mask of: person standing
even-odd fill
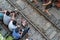
[[[51,8],[53,3],[57,0],[50,0],[46,3],[42,5],[46,6],[44,11],[49,15],[51,15],[48,10],[50,9],[48,8]]]

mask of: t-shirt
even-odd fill
[[[5,13],[3,19],[4,24],[8,25],[11,19],[11,17],[6,15]]]
[[[8,26],[9,30],[12,31],[18,27],[14,25],[13,24],[12,22],[14,21],[10,21],[9,25]]]
[[[3,20],[3,16],[4,14],[0,12],[0,20]]]
[[[13,30],[12,37],[13,35],[14,39],[18,39],[22,36],[20,34],[15,32],[15,30]]]

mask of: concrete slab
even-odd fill
[[[54,15],[57,19],[60,19],[60,10],[58,10],[55,8],[51,8],[49,11],[50,13]]]
[[[51,35],[48,37],[51,39],[58,33],[55,31],[53,31]]]
[[[13,6],[12,8],[11,6],[12,5],[10,5],[4,0],[2,0],[1,4],[0,2],[0,7],[3,9],[10,10],[14,10]]]
[[[16,3],[22,8],[20,9],[25,9],[26,5],[27,4],[22,3],[24,2],[20,0],[17,0]]]
[[[50,23],[46,23],[46,24],[43,29],[46,30],[48,30],[51,26],[51,24]]]
[[[47,30],[45,34],[49,37],[53,31],[53,28],[52,30],[51,28]]]

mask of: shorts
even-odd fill
[[[46,6],[45,9],[48,9],[52,7],[52,4],[50,4]]]

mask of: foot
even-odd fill
[[[42,11],[48,13],[46,14],[51,15],[48,11],[42,10]]]
[[[48,15],[51,15],[49,12]]]
[[[51,15],[48,10],[45,10],[45,12],[49,15]]]

